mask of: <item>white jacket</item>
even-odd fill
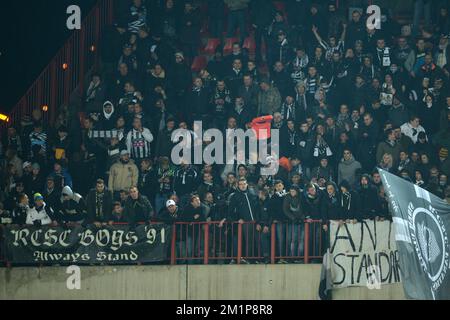
[[[414,128],[409,124],[411,123],[406,123],[401,126],[401,132],[406,136],[412,139],[413,143],[416,144],[418,140],[418,134],[421,132],[425,132],[425,129],[421,126],[419,125],[416,129],[415,128],[416,132],[414,132]]]
[[[39,210],[38,211],[35,207],[33,208],[29,208],[27,211],[26,225],[34,225],[35,220],[36,221],[40,221],[42,226],[43,225],[48,225],[52,223],[52,219],[50,217],[47,212],[47,210],[53,210],[51,209],[46,209],[46,204],[44,203],[43,207]]]

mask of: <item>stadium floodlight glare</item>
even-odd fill
[[[0,114],[0,121],[5,122],[9,122],[10,118],[9,120],[9,116],[2,114]]]

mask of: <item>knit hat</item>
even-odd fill
[[[448,158],[449,153],[448,149],[444,148],[441,148],[439,152],[439,157],[442,158],[446,158],[444,159]]]
[[[35,194],[34,195],[34,201],[44,200],[43,196],[41,195],[43,194],[37,193]]]
[[[33,170],[40,170],[40,165],[38,163],[34,163],[32,166]]]

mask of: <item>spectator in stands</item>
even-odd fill
[[[125,215],[128,223],[132,226],[136,226],[140,222],[144,222],[148,223],[154,216],[154,211],[152,206],[148,198],[140,194],[137,187],[131,187],[129,190],[129,196],[125,203]]]
[[[10,211],[13,210],[19,201],[20,196],[24,193],[25,193],[25,189],[24,182],[19,180],[15,183],[13,190],[12,188],[4,202],[5,209]]]
[[[374,219],[378,218],[378,214],[380,210],[380,204],[378,200],[378,192],[375,187],[373,187],[371,183],[370,176],[364,174],[360,179],[360,186],[359,193],[361,204],[365,204],[361,206],[361,217],[364,219]]]
[[[176,222],[183,221],[181,220],[183,217],[182,210],[179,208],[174,200],[167,200],[167,201],[163,210],[159,212],[157,219],[159,221],[161,221],[165,223],[172,224]]]
[[[126,142],[128,151],[131,155],[132,159],[139,163],[142,159],[151,157],[151,143],[153,142],[154,138],[152,134],[149,129],[142,126],[142,119],[136,117],[133,121],[133,129],[128,133]]]
[[[33,157],[37,157],[39,156],[45,158],[43,159],[47,158],[45,157],[47,150],[47,133],[44,132],[42,123],[38,122],[39,123],[35,123],[33,130],[29,135],[29,139]]]
[[[312,179],[310,180],[320,181],[318,180],[323,179],[326,181],[333,181],[334,179],[334,174],[333,170],[329,164],[329,161],[327,157],[322,157],[319,162],[319,166],[316,167],[312,169],[310,178]]]
[[[247,36],[246,13],[250,0],[223,0],[227,6],[229,11],[228,22],[227,36],[231,38],[233,37],[237,28],[239,28],[240,36],[243,41]]]
[[[28,195],[32,195],[38,193],[43,193],[44,189],[44,179],[43,174],[42,174],[40,165],[38,163],[34,163],[32,166],[32,172],[31,176],[24,178],[24,185],[27,187],[26,192]]]
[[[63,168],[62,162],[61,161],[57,161],[53,166],[53,172],[51,172],[49,176],[54,179],[56,188],[61,188],[61,189],[66,186],[72,187],[73,186],[72,182],[72,178],[67,169]]]
[[[114,193],[114,198],[118,198],[118,193],[122,190],[129,190],[133,186],[137,186],[138,180],[138,169],[133,160],[130,159],[128,151],[122,150],[120,154],[120,160],[111,167],[109,175],[108,189]]]
[[[256,227],[256,231],[261,234],[261,247],[262,252],[263,260],[262,262],[266,264],[269,263],[269,259],[270,249],[269,245],[270,241],[270,228],[271,224],[270,211],[269,213],[270,207],[270,200],[268,191],[264,189],[260,189],[258,192],[259,208],[259,213],[260,215]]]
[[[107,223],[111,220],[111,215],[113,211],[112,204],[113,206],[113,200],[111,192],[107,190],[104,181],[98,178],[95,189],[91,189],[89,193],[86,201],[87,213],[87,223],[96,225],[98,227]]]
[[[27,216],[30,209],[29,204],[29,199],[27,195],[22,193],[19,197],[16,205],[11,212],[11,216],[12,220],[11,224],[13,225],[17,225],[21,226],[26,224]]]
[[[51,208],[55,211],[55,219],[61,223],[83,223],[86,218],[86,206],[85,202],[83,198],[80,194],[73,192],[70,187],[67,186],[63,188],[61,195],[61,200],[56,208]]]
[[[334,182],[328,182],[326,185],[326,193],[324,197],[324,200],[321,205],[321,215],[323,219],[328,221],[332,220],[339,221],[340,224],[343,224],[347,217],[344,215],[342,205],[342,199],[340,191]]]
[[[199,176],[198,172],[195,167],[186,163],[182,163],[179,169],[175,171],[174,176],[174,190],[180,198],[182,203],[185,203],[185,201],[189,196],[192,191],[197,189],[199,184]]]
[[[412,140],[414,144],[416,144],[418,140],[418,136],[420,132],[425,132],[425,130],[420,124],[420,118],[414,115],[412,117],[411,115],[409,122],[404,124],[401,126],[401,130],[404,135],[408,137]]]
[[[91,81],[85,94],[86,111],[91,112],[99,112],[100,108],[104,101],[106,97],[107,90],[100,75],[96,73],[91,76]]]
[[[7,164],[11,164],[14,168],[19,178],[23,176],[24,172],[22,171],[25,169],[29,166],[31,166],[31,163],[27,161],[25,162],[24,162],[19,158],[17,154],[17,150],[12,148],[9,148],[6,152],[6,160]],[[24,165],[27,164],[27,166]]]
[[[360,203],[360,199],[359,195],[351,186],[346,180],[343,180],[339,186],[341,194],[341,202],[340,209],[343,217],[347,223],[355,223],[359,220],[361,220],[360,212],[362,204]]]
[[[284,184],[281,180],[275,180],[274,183],[274,193],[269,203],[269,211],[270,217],[273,223],[276,224],[276,229],[277,245],[278,255],[283,257],[288,255],[287,249],[289,249],[285,247],[285,239],[287,232],[287,226],[288,216],[283,212],[284,203],[287,193],[285,189]],[[286,259],[279,259],[279,263],[286,263]]]
[[[238,184],[238,190],[230,196],[229,203],[227,219],[224,221],[237,222],[242,225],[247,222],[257,221],[257,217],[259,216],[259,212],[258,201],[255,195],[249,192],[248,184],[246,178],[240,178]],[[235,255],[237,252],[237,232],[233,235],[234,251]],[[230,263],[235,263],[234,258]],[[241,262],[246,262],[243,258]]]
[[[351,187],[355,185],[357,180],[356,176],[362,168],[361,164],[357,161],[354,158],[351,150],[344,148],[343,157],[341,161],[338,166],[338,183],[341,184],[345,180]]]
[[[297,257],[303,256],[304,240],[304,223],[305,217],[303,212],[301,196],[299,188],[296,186],[291,186],[288,193],[285,197],[283,201],[283,212],[285,216],[285,220],[287,221],[286,228],[286,242],[288,246],[287,254],[288,256]]]
[[[52,220],[54,216],[54,212],[52,208],[48,207],[44,201],[44,199],[41,194],[34,194],[34,204],[35,204],[33,208],[28,208],[27,212],[26,223],[28,225],[32,225],[38,227],[54,224]]]
[[[382,162],[382,158],[385,154],[389,154],[392,156],[393,160],[393,164],[394,166],[398,164],[399,163],[399,159],[401,148],[400,144],[397,142],[394,130],[390,129],[385,132],[385,135],[387,139],[384,141],[379,143],[377,150],[376,158],[378,163]]]
[[[272,115],[276,112],[280,110],[281,104],[281,97],[278,89],[272,86],[267,79],[263,79],[260,83],[260,91],[258,95],[258,115],[261,116]]]
[[[190,62],[197,54],[197,49],[200,42],[200,37],[199,39],[201,24],[200,17],[198,12],[191,1],[186,1],[184,7],[184,11],[179,20],[179,36],[183,51],[186,55]]]
[[[124,209],[121,204],[120,202],[114,202],[112,206],[112,212],[109,217],[110,217],[109,223],[107,224],[111,226],[115,224],[124,224],[127,222],[126,218],[124,214]]]

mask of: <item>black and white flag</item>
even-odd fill
[[[447,203],[425,190],[401,178],[379,169],[385,190],[389,200],[390,209],[394,220],[395,237],[400,255],[400,266],[405,294],[408,299],[431,300],[450,300],[450,269],[449,265],[450,251],[448,235],[450,231],[450,207]]]

